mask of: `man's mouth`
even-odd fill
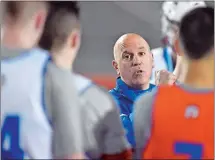
[[[143,70],[140,70],[136,71],[136,74],[142,74],[143,72]]]

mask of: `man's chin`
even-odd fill
[[[144,76],[140,77],[136,77],[133,81],[133,84],[139,85],[143,85],[150,82],[150,79],[146,77],[142,77]]]
[[[135,80],[133,81],[133,85],[137,87],[138,85],[140,87],[148,83],[149,83],[149,81],[141,79],[142,80]]]

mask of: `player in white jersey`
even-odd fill
[[[176,47],[178,48],[178,41],[177,34],[179,25],[182,17],[188,12],[198,7],[202,7],[206,6],[205,2],[204,1],[200,1],[194,2],[195,1],[185,2],[173,2],[167,1],[162,4],[162,12],[163,12],[161,24],[162,26],[162,32],[167,38],[170,45],[169,47],[173,52],[174,50],[173,54],[175,54],[174,52],[177,50]],[[174,79],[178,79],[178,81],[183,81],[187,69],[187,65],[186,61],[184,61],[182,57],[178,52],[177,57],[177,59],[176,66],[173,72],[172,71],[167,69],[168,68],[157,68],[157,71],[160,70],[159,74],[157,74],[156,80],[157,84],[164,84],[164,83],[168,84],[172,84],[176,80]],[[157,65],[156,61],[155,64]],[[157,54],[153,55],[156,56],[156,55]]]
[[[51,57],[54,63],[57,68],[64,68],[65,72],[66,72],[74,77],[76,83],[76,87],[79,93],[79,97],[83,104],[80,108],[82,109],[82,126],[79,126],[84,129],[83,136],[83,144],[85,152],[88,158],[97,159],[131,159],[131,151],[126,140],[122,125],[120,120],[118,111],[116,105],[111,97],[108,93],[108,91],[105,91],[97,86],[90,80],[82,76],[72,73],[72,65],[77,53],[76,46],[79,46],[80,42],[80,21],[78,12],[78,8],[72,8],[64,2],[62,5],[64,5],[64,9],[58,10],[52,14],[51,14],[46,23],[44,33],[41,39],[40,45],[44,48],[50,50]],[[60,5],[58,1],[56,5]],[[76,11],[76,14],[71,14]],[[73,113],[71,116],[75,116]]]
[[[162,70],[166,70],[173,73],[175,61],[176,59],[176,55],[174,55],[174,51],[171,46],[173,31],[174,30],[170,30],[169,22],[170,23],[167,18],[167,14],[171,14],[171,12],[169,13],[165,11],[168,9],[174,9],[172,8],[168,8],[171,6],[169,5],[164,5],[164,2],[162,6],[161,27],[162,37],[162,41],[161,41],[163,46],[161,47],[152,49],[151,52],[153,53],[154,61],[155,66],[154,67],[152,73],[151,82],[156,84],[155,79],[156,71]],[[174,29],[174,27],[171,28]],[[171,3],[173,3],[172,1]]]
[[[31,47],[38,45],[36,44],[43,30],[43,28],[51,2],[44,2],[40,1],[30,2],[25,1],[21,2],[16,1],[7,3],[6,14],[4,21],[4,27],[3,45],[1,45],[1,74],[1,159],[48,159],[59,158],[61,159],[84,158],[81,153],[82,149],[79,136],[82,131],[77,126],[81,122],[79,119],[80,115],[78,104],[77,93],[71,83],[71,77],[64,73],[64,71],[54,68],[49,62],[49,55],[44,51],[40,49]],[[46,81],[51,87],[51,92],[45,93]],[[71,113],[76,114],[71,118]],[[57,84],[60,80],[63,84]],[[48,103],[44,100],[49,99]],[[64,90],[65,87],[69,90]],[[58,78],[56,75],[60,75]]]

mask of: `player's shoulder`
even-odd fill
[[[87,91],[88,88],[92,85],[93,85],[93,82],[89,79],[88,78],[83,76],[79,74],[73,73],[75,85],[77,89],[79,94],[81,94]]]
[[[155,48],[150,51],[152,52],[154,56],[158,56],[162,55],[163,51],[163,48],[161,47],[157,48]]]
[[[105,112],[106,111],[112,109],[114,105],[113,105],[115,102],[110,94],[107,89],[104,88],[100,86],[95,84],[94,82],[87,78],[81,75],[77,75],[76,73],[76,86],[78,89],[79,96],[83,98],[89,103],[94,107],[94,109]],[[80,81],[85,82],[81,84],[80,85]],[[104,105],[101,105],[102,104]]]
[[[25,60],[29,60],[34,59],[35,62],[35,58],[38,58],[45,57],[45,58],[49,56],[48,51],[45,50],[37,47],[29,49],[12,49],[4,47],[1,47],[1,52],[6,55],[1,59],[1,62],[6,63],[10,63],[10,64],[15,62],[19,62]]]
[[[71,71],[60,68],[57,66],[50,60],[48,64],[47,65],[47,69],[45,73],[45,78],[47,87],[51,87],[51,90],[54,92],[60,92],[64,93],[77,92],[74,81],[74,77]]]
[[[141,113],[140,112],[144,114],[147,114],[152,110],[153,104],[158,93],[159,87],[157,88],[156,86],[151,92],[144,94],[138,97],[138,98],[135,103],[134,107],[134,111],[137,113]]]
[[[158,56],[163,56],[164,49],[166,49],[169,54],[173,54],[171,53],[173,52],[171,47],[165,47],[167,48],[159,47],[157,48],[155,48],[151,50],[151,51],[155,57]]]

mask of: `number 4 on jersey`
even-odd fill
[[[7,159],[23,159],[24,157],[24,153],[22,149],[20,147],[20,118],[17,116],[7,116],[4,121],[3,125],[1,129],[1,158],[2,160]]]

